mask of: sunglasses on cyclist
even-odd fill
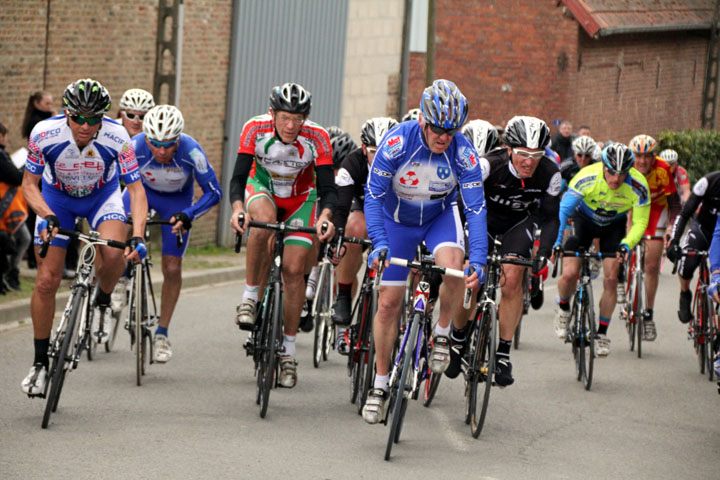
[[[376,153],[377,149],[377,147],[366,147],[368,153]]]
[[[457,128],[445,129],[435,125],[428,125],[431,131],[435,134],[439,136],[446,134],[451,137],[460,129]]]
[[[536,152],[532,152],[525,150],[514,148],[513,151],[514,155],[515,155],[522,159],[528,159],[537,160],[541,159],[544,154],[544,151]]]
[[[95,116],[87,117],[77,114],[69,114],[69,118],[75,123],[82,125],[86,123],[91,126],[96,125],[102,121],[102,116]]]
[[[623,176],[627,174],[628,173],[627,171],[623,172],[616,170],[610,168],[605,165],[605,168],[608,174],[614,176],[618,175]]]
[[[169,148],[173,146],[177,141],[177,138],[174,139],[169,141],[163,142],[157,141],[153,139],[152,139],[147,138],[150,143],[150,144],[157,148]]]
[[[123,116],[127,119],[131,121],[133,121],[137,119],[142,122],[144,120],[145,114],[136,114],[128,112],[122,111]]]

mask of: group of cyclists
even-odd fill
[[[485,120],[468,121],[469,103],[455,83],[440,78],[423,91],[419,105],[401,120],[377,116],[363,123],[358,147],[349,134],[334,127],[326,129],[310,120],[312,94],[296,82],[271,88],[268,112],[249,119],[243,127],[229,190],[232,230],[245,235],[251,221],[279,222],[315,228],[317,234],[293,233],[285,236],[283,325],[278,384],[289,389],[297,385],[296,337],[306,326],[302,310],[312,294],[318,243],[333,239],[337,232],[372,240],[366,264],[382,273],[372,333],[376,352],[374,380],[362,413],[366,423],[378,423],[385,414],[391,361],[409,269],[389,264],[390,257],[412,261],[421,242],[439,266],[465,271],[464,279],[443,276],[429,366],[431,372],[457,378],[466,345],[470,313],[461,306],[463,291],[483,288],[488,252],[496,247],[501,255],[531,261],[531,275],[545,278],[548,266],[566,252],[595,249],[602,254],[603,290],[600,300],[595,353],[606,357],[610,352],[609,325],[618,299],[620,266],[639,242],[644,241],[647,302],[643,340],[652,341],[658,336],[653,310],[663,252],[680,264],[679,320],[687,324],[692,317],[690,283],[698,261],[682,255],[682,248],[709,249],[712,279],[709,294],[720,302],[720,226],[716,226],[720,199],[720,172],[709,173],[690,189],[687,173],[678,164],[678,153],[669,149],[658,154],[658,143],[648,135],[637,135],[627,144],[610,141],[601,146],[586,134],[572,140],[573,157],[561,158],[552,150],[550,128],[541,118],[515,115],[501,131]],[[104,238],[128,242],[125,254],[101,246],[97,260],[97,283],[93,299],[103,321],[106,310],[123,308],[126,263],[144,255],[144,228],[149,208],[172,223],[162,228],[162,313],[155,334],[155,360],[163,364],[173,356],[167,333],[181,286],[182,261],[192,223],[220,201],[223,192],[200,144],[184,133],[183,114],[173,105],[156,105],[151,94],[139,89],[127,90],[120,101],[119,121],[105,117],[111,108],[110,95],[98,81],[83,79],[69,85],[63,95],[63,113],[38,123],[30,137],[23,187],[28,203],[38,214],[34,245],[50,241],[47,257],[38,260],[38,275],[31,302],[35,355],[30,372],[22,382],[22,391],[31,396],[42,393],[47,377],[49,339],[67,241],[56,228],[72,228],[76,217],[83,217]],[[494,383],[502,387],[514,384],[510,354],[515,330],[523,314],[523,287],[528,267],[508,264],[503,267]],[[234,320],[241,329],[252,331],[270,263],[268,249],[272,231],[253,228],[247,238],[246,283]],[[362,246],[349,244],[336,254],[338,294],[334,307],[338,352],[347,353],[343,332],[350,325],[354,287],[364,259]],[[581,260],[567,256],[558,288],[555,334],[564,340]],[[185,237],[181,248],[173,240],[179,232]],[[204,193],[194,200],[195,180]],[[96,341],[104,341],[101,327]]]

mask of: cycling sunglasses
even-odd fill
[[[545,152],[541,151],[537,152],[532,152],[517,148],[513,148],[513,153],[517,156],[523,159],[527,159],[538,160],[542,158]]]
[[[431,131],[437,135],[440,136],[444,134],[448,134],[447,135],[452,137],[459,129],[457,128],[445,129],[435,125],[428,125]]]
[[[154,147],[159,148],[169,148],[173,146],[177,141],[177,138],[174,139],[169,141],[163,142],[157,141],[153,139],[148,139],[148,140]]]
[[[86,123],[91,126],[96,125],[102,121],[103,116],[95,116],[87,117],[77,114],[70,114],[69,117],[73,122],[82,125]]]
[[[144,120],[145,114],[136,114],[128,112],[122,111],[123,116],[127,119],[131,121],[138,119],[142,122]]]

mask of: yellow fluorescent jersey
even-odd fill
[[[560,218],[561,222],[560,233],[568,218],[576,212],[600,226],[605,226],[625,219],[628,211],[632,209],[632,226],[626,236],[622,241],[632,248],[640,241],[648,223],[651,201],[648,184],[643,175],[632,167],[618,190],[611,190],[604,178],[602,161],[585,167],[578,172],[571,180],[567,192],[563,198],[560,209]]]

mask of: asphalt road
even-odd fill
[[[282,478],[305,479],[383,478],[566,479],[585,478],[720,479],[720,397],[714,384],[701,375],[684,327],[676,320],[677,283],[666,274],[662,279],[656,309],[659,340],[643,344],[644,359],[629,351],[624,326],[615,317],[609,331],[613,350],[608,358],[597,360],[592,390],[588,393],[574,377],[574,367],[569,346],[556,339],[552,330],[554,282],[547,283],[545,307],[524,319],[520,349],[512,353],[516,383],[509,388],[492,390],[487,422],[480,439],[474,440],[463,420],[463,380],[443,381],[430,409],[415,401],[409,407],[400,443],[394,447],[390,463],[383,460],[388,429],[382,425],[367,426],[350,403],[344,357],[335,354],[317,370],[311,366],[312,337],[306,333],[298,339],[299,381],[296,389],[272,391],[267,418],[259,419],[251,361],[240,347],[246,335],[233,326],[234,306],[243,285],[239,282],[183,291],[170,332],[175,356],[168,365],[151,365],[142,387],[135,386],[134,359],[124,332],[112,353],[102,353],[91,363],[85,360],[68,376],[59,407],[46,431],[39,428],[45,401],[22,396],[19,385],[32,360],[31,326],[0,331],[0,479],[39,477],[51,478]]]

